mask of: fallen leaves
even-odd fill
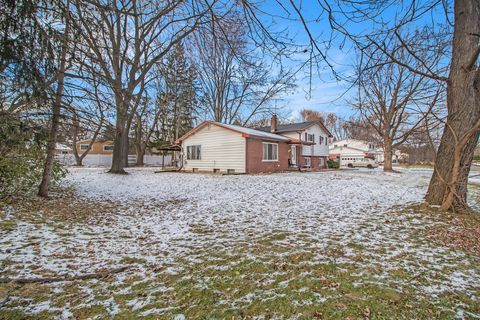
[[[445,218],[448,219],[448,223],[430,229],[427,236],[430,240],[448,247],[462,250],[468,253],[473,254],[478,257],[480,257],[480,218],[474,214],[459,214],[455,216],[450,214]]]

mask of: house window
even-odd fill
[[[201,158],[201,145],[195,145],[191,146],[187,146],[187,160],[200,160]]]
[[[307,167],[311,167],[311,159],[310,157],[306,157],[304,158],[305,162],[305,166]]]
[[[314,135],[312,134],[307,134],[307,141],[309,141],[313,142],[314,140]]]
[[[91,150],[91,147],[87,144],[81,144],[80,146],[80,150],[84,151],[87,150]]]
[[[103,150],[106,151],[113,151],[113,145],[105,145],[104,147],[103,145]]]
[[[278,144],[270,143],[263,143],[263,161],[278,161]]]
[[[323,143],[324,137],[323,136],[319,136],[319,144],[322,145]]]

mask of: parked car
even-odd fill
[[[351,156],[340,157],[340,166],[346,167],[350,168],[361,167],[372,169],[376,168],[379,166],[377,162],[373,159],[365,157],[363,157],[357,156],[359,157]]]

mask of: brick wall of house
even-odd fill
[[[304,167],[306,162],[305,159],[305,158],[309,157],[311,160],[311,168],[313,171],[320,170],[327,168],[327,162],[326,164],[327,158],[328,157],[312,156],[300,156],[299,158],[300,160],[299,165],[303,167]],[[321,167],[320,164],[321,160],[319,159],[323,159],[323,164]]]
[[[290,148],[289,144],[282,142],[274,142],[278,144],[278,161],[263,161],[263,142],[269,142],[267,141],[263,141],[258,139],[246,138],[246,173],[257,173],[276,172],[283,171],[288,169],[288,160],[290,156],[289,152]]]
[[[326,167],[326,157],[321,157],[315,156],[310,158],[313,158],[311,159],[312,169],[314,170],[318,170],[325,169]],[[323,163],[321,167],[320,164],[321,160],[319,159],[323,159]]]

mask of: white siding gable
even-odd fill
[[[328,156],[329,152],[329,139],[328,134],[324,131],[320,125],[315,124],[307,128],[303,133],[302,140],[305,140],[305,132],[308,134],[314,134],[314,141],[316,143],[309,148],[304,147],[304,151],[303,155],[324,156]],[[320,144],[320,137],[323,137],[322,144]],[[325,145],[325,140],[327,142]]]
[[[330,150],[330,154],[338,154],[342,156],[362,156],[362,157],[366,155],[364,151],[357,149],[349,147],[345,147],[342,145],[343,146],[338,146],[335,148],[331,148]]]
[[[229,169],[234,169],[236,173],[245,173],[245,167],[246,145],[245,139],[242,134],[213,124],[207,124],[198,131],[185,139],[182,143],[184,154],[184,168],[189,171],[196,167],[200,171],[213,171],[213,169],[220,169],[220,171],[225,172]],[[192,146],[195,145],[201,145],[201,160],[187,160],[187,146]]]
[[[372,143],[368,143],[364,141],[360,140],[350,139],[346,139],[342,140],[333,142],[333,144],[331,148],[341,147],[345,147],[345,145],[350,148],[360,149],[366,152],[369,151],[375,151],[375,145]]]

